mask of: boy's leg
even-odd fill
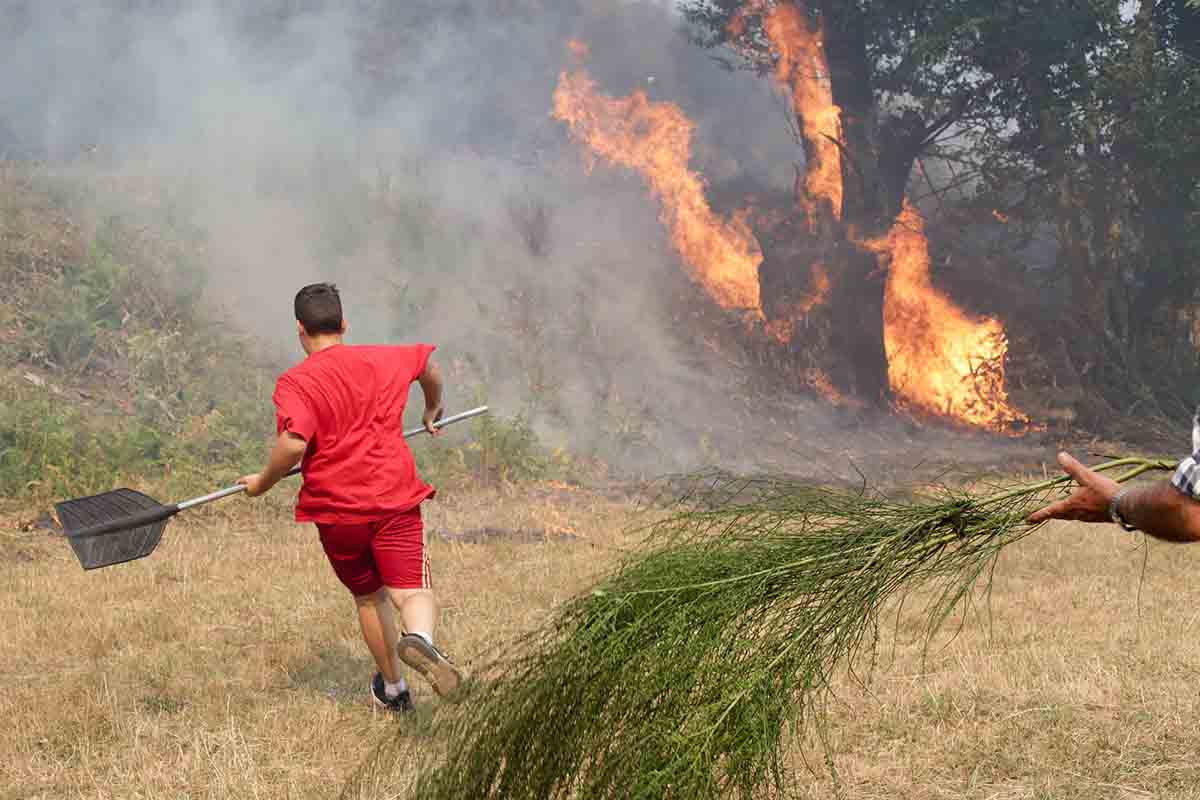
[[[457,688],[461,680],[460,672],[432,643],[438,608],[432,589],[429,567],[424,550],[424,532],[419,506],[379,524],[373,543],[375,559],[392,600],[399,612],[406,635],[399,640],[398,651],[401,661],[418,671],[428,680],[439,695],[448,695]]]
[[[425,556],[423,523],[420,506],[376,523],[375,535],[372,540],[372,553],[382,581],[399,613],[401,626],[407,634],[419,633],[432,640],[438,609],[433,592],[428,562]]]
[[[434,645],[432,635],[433,624],[436,613],[436,605],[431,590],[415,590],[393,589],[389,587],[389,593],[399,608],[407,634],[399,639],[397,651],[401,660],[418,672],[429,682],[436,693],[444,697],[452,696],[462,682],[462,674],[445,654]]]
[[[374,531],[371,525],[322,525],[317,525],[323,548],[336,575],[354,597],[362,635],[376,663],[379,674],[372,683],[372,690],[379,702],[389,706],[399,702],[398,698],[403,695],[405,704],[411,705],[407,699],[397,651],[397,634],[391,606],[391,601],[373,557],[371,543]]]
[[[420,634],[432,643],[437,615],[437,602],[431,589],[406,589],[386,587],[386,591],[399,614],[401,626],[406,634]]]
[[[385,587],[371,594],[355,597],[358,617],[364,639],[385,681],[392,685],[401,680],[402,674],[397,651],[398,634],[392,612],[392,601]]]

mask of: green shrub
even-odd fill
[[[148,483],[174,494],[202,493],[259,467],[265,451],[263,437],[253,440],[252,429],[235,417],[215,410],[204,418],[191,418],[184,430],[166,430],[137,415],[118,415],[72,405],[46,387],[26,387],[11,379],[0,386],[0,495],[37,500],[59,499],[104,491],[123,485]]]
[[[111,419],[89,420],[79,411],[45,388],[25,387],[9,380],[0,390],[0,491],[7,496],[63,496],[107,489],[127,476],[140,473],[160,453],[161,443],[152,430]]]
[[[260,466],[271,427],[270,388],[266,370],[246,354],[247,347],[201,307],[198,278],[182,281],[153,257],[153,248],[116,220],[109,220],[96,234],[83,259],[16,280],[16,292],[27,292],[11,315],[21,330],[6,360],[18,371],[0,393],[0,490],[8,497],[44,498],[91,493],[144,480],[174,492],[202,491]],[[50,371],[46,386],[32,386],[18,376],[30,366]]]
[[[522,412],[510,418],[491,413],[475,418],[461,427],[470,427],[464,432],[450,429],[438,439],[412,448],[419,470],[425,479],[434,483],[462,483],[468,481],[484,485],[493,485],[561,476],[570,466],[569,459],[561,452],[550,452],[539,440],[526,414]]]
[[[106,335],[121,330],[125,318],[122,299],[127,292],[131,277],[129,269],[121,264],[106,250],[93,243],[84,262],[66,265],[55,279],[46,284],[30,305],[23,321],[23,343],[27,360],[75,373],[87,368]]]

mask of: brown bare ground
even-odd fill
[[[171,523],[160,549],[147,559],[107,570],[83,573],[63,540],[38,531],[0,530],[0,720],[0,798],[321,798],[334,796],[375,744],[405,724],[371,710],[366,685],[372,670],[346,595],[326,565],[311,527],[289,523],[279,504],[234,500],[223,513],[192,512]],[[1144,542],[1107,526],[1059,525],[1008,549],[997,570],[989,609],[968,614],[957,637],[943,636],[922,665],[916,609],[888,622],[879,665],[866,691],[847,681],[840,689],[830,733],[838,776],[831,779],[819,746],[798,747],[793,761],[803,797],[892,798],[1200,798],[1197,678],[1200,674],[1200,549]],[[544,533],[468,543],[432,537],[435,586],[445,603],[438,639],[466,669],[495,643],[538,624],[554,605],[582,588],[630,545],[631,505],[584,492],[544,486],[500,492],[444,493],[426,507],[429,530],[446,533],[492,529]],[[399,797],[406,782],[402,763],[378,798]],[[421,684],[417,703],[439,702]]]

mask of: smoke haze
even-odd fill
[[[747,376],[704,341],[708,332],[689,315],[686,279],[657,219],[658,211],[638,177],[601,165],[589,176],[582,153],[548,112],[560,71],[574,67],[565,42],[576,37],[591,47],[587,67],[607,94],[624,95],[637,88],[680,105],[696,125],[692,164],[712,183],[790,190],[798,153],[783,106],[765,80],[723,69],[686,39],[668,2],[498,0],[492,3],[376,2],[172,2],[0,2],[0,153],[106,176],[118,190],[87,197],[98,213],[133,213],[135,184],[203,232],[209,294],[266,344],[296,358],[291,298],[301,284],[332,279],[342,288],[352,342],[431,340],[451,373],[448,404],[465,407],[476,387],[506,416],[534,401],[534,426],[553,443],[593,449],[645,470],[688,468],[708,460],[743,469],[766,460],[843,475],[852,470],[847,433],[830,410],[801,396],[747,397]]]

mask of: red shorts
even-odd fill
[[[429,566],[424,550],[424,534],[420,505],[411,510],[374,522],[355,524],[317,524],[322,545],[337,577],[356,596],[370,595],[384,586],[400,589],[432,588]]]

